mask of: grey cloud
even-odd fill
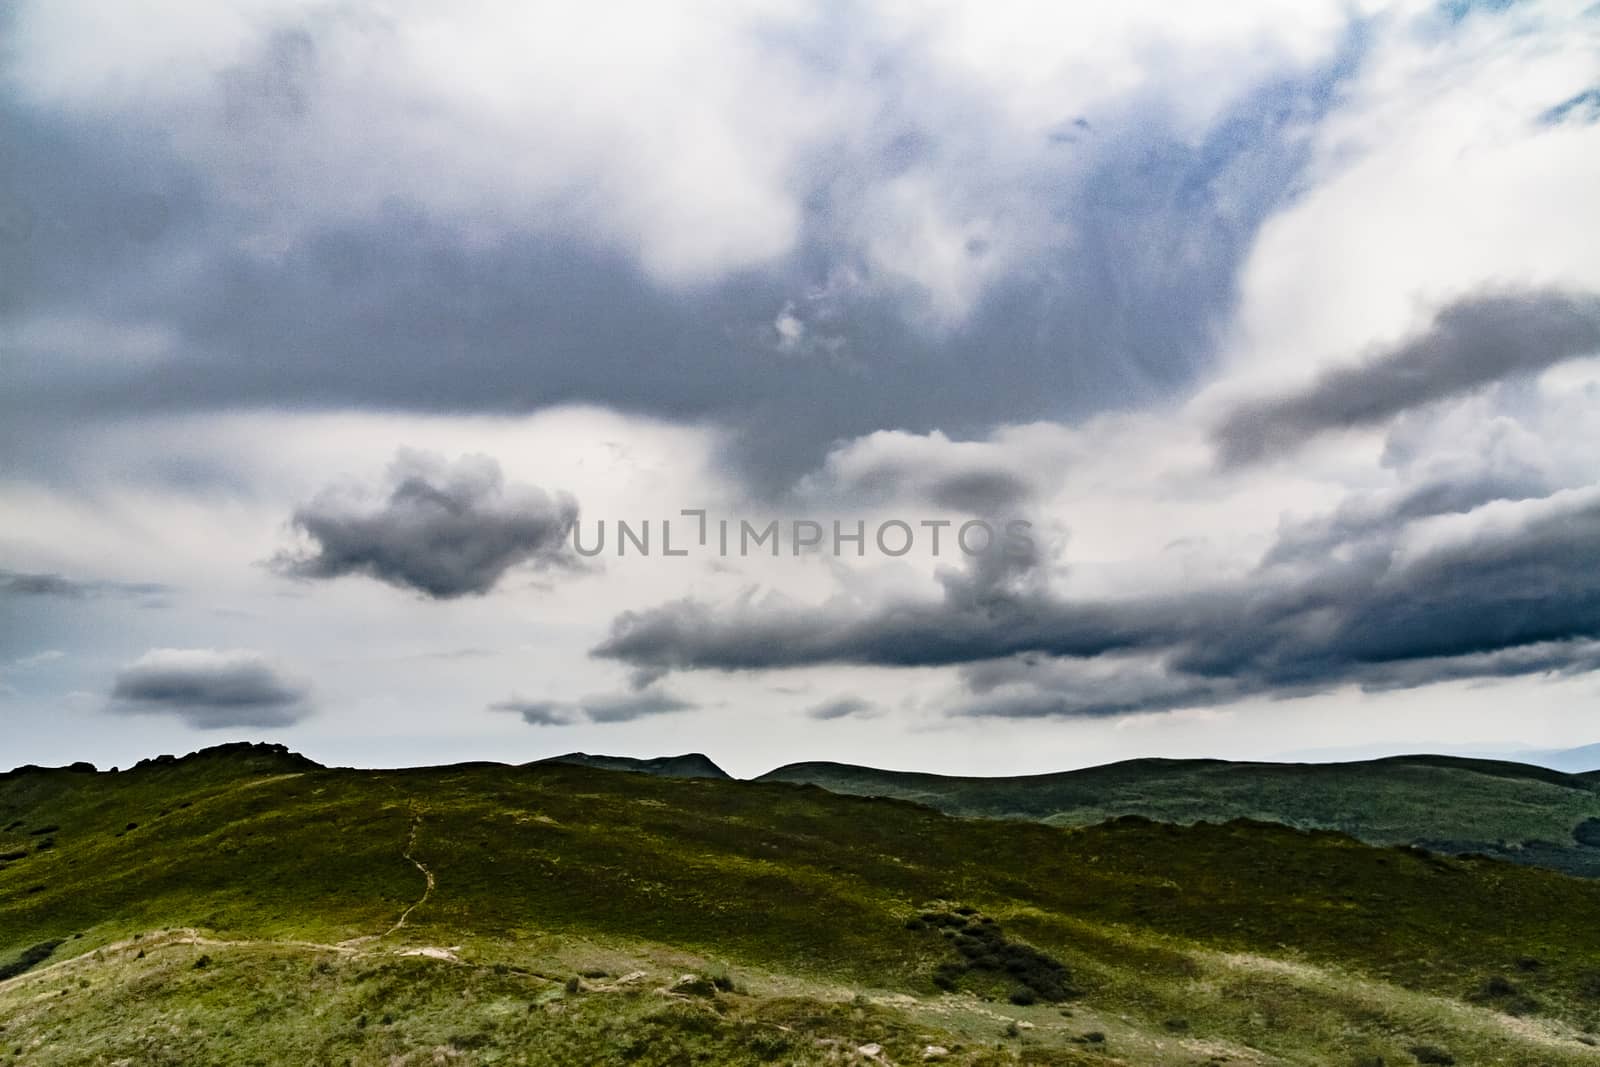
[[[78,599],[101,596],[153,597],[168,593],[168,587],[157,583],[131,583],[97,580],[74,579],[57,573],[38,573],[22,572],[0,568],[0,593],[12,596],[33,596]]]
[[[1288,451],[1325,432],[1378,425],[1406,410],[1464,394],[1517,373],[1537,371],[1563,361],[1600,351],[1600,297],[1591,294],[1543,290],[1486,294],[1458,301],[1440,311],[1427,331],[1359,365],[1330,370],[1302,392],[1246,404],[1231,412],[1213,434],[1222,463],[1236,466]]]
[[[805,713],[809,718],[820,721],[831,721],[844,718],[870,715],[874,710],[874,705],[868,701],[854,697],[841,697],[809,708]]]
[[[1186,673],[1157,658],[1121,662],[1108,672],[1098,664],[1025,656],[971,665],[962,670],[963,691],[949,702],[950,711],[959,716],[1012,718],[1097,717],[1223,706],[1252,697],[1283,699],[1312,695],[1344,683],[1369,692],[1400,690],[1453,681],[1468,681],[1536,675],[1574,675],[1600,670],[1600,641],[1580,638],[1537,643],[1487,652],[1382,663],[1356,664],[1337,676],[1295,680],[1248,673],[1222,677]]]
[[[992,660],[965,665],[960,672],[963,693],[951,702],[950,711],[960,716],[1009,718],[1102,717],[1227,703],[1255,691],[1249,681],[1235,678],[1205,678],[1173,672],[1159,656],[1109,656],[1091,661],[1060,659],[1027,654],[1001,660]]]
[[[662,690],[648,689],[617,694],[597,694],[574,701],[529,701],[516,698],[491,705],[491,710],[518,714],[530,725],[546,726],[569,725],[584,719],[594,723],[607,724],[628,722],[647,717],[692,709],[694,704]]]
[[[51,596],[75,599],[86,596],[86,588],[83,584],[66,578],[58,574],[28,573],[9,571],[0,571],[0,590],[12,596]]]
[[[837,663],[884,666],[964,665],[1033,655],[1052,659],[1109,662],[1117,657],[1158,662],[1159,670],[1110,677],[1122,696],[1055,685],[1046,696],[994,690],[987,714],[1098,714],[1220,701],[1252,693],[1294,695],[1349,684],[1402,688],[1450,678],[1580,668],[1600,630],[1600,491],[1585,489],[1518,504],[1514,516],[1461,516],[1458,528],[1406,553],[1392,540],[1306,568],[1262,570],[1250,579],[1191,593],[1154,594],[1099,602],[1057,598],[1027,568],[992,567],[945,574],[941,600],[897,601],[866,609],[838,604],[822,608],[746,603],[719,612],[691,599],[620,616],[595,655],[636,665],[730,671]]]
[[[1295,562],[1317,562],[1336,548],[1373,540],[1384,541],[1405,525],[1420,519],[1453,514],[1464,514],[1495,501],[1521,501],[1548,496],[1554,489],[1542,473],[1532,469],[1498,474],[1491,472],[1468,478],[1438,478],[1399,492],[1358,498],[1339,507],[1333,514],[1284,528],[1261,562],[1263,567]]]
[[[848,505],[870,505],[897,502],[927,503],[948,510],[987,516],[1013,514],[1031,503],[1038,489],[1031,480],[1014,470],[1007,469],[996,455],[975,461],[960,454],[965,445],[944,443],[907,454],[873,455],[879,435],[871,435],[830,456],[822,471],[808,476],[800,483],[799,492],[806,500]],[[999,452],[998,448],[986,446],[986,452]]]
[[[542,726],[554,726],[569,725],[575,721],[572,705],[551,701],[530,701],[513,699],[492,704],[490,709],[494,711],[516,713],[529,725]]]
[[[685,290],[665,287],[628,254],[578,235],[519,228],[494,214],[495,242],[469,240],[474,228],[431,208],[424,193],[385,195],[369,211],[320,216],[301,200],[362,201],[364,189],[255,162],[304,151],[317,161],[340,153],[294,116],[319,104],[317,28],[287,27],[243,70],[225,72],[216,96],[227,136],[173,138],[176,110],[67,118],[16,93],[0,102],[0,125],[11,151],[0,162],[0,198],[31,221],[0,247],[0,312],[21,323],[39,316],[160,326],[172,344],[156,361],[95,361],[78,352],[25,352],[0,401],[0,450],[31,467],[54,463],[50,439],[64,418],[267,406],[513,412],[584,401],[676,419],[711,419],[735,430],[736,461],[755,484],[776,489],[813,466],[828,443],[889,425],[973,435],[1001,421],[1078,416],[1173,393],[1208,366],[1216,325],[1230,312],[1240,261],[1303,163],[1305,140],[1283,134],[1320,113],[1353,57],[1249,92],[1202,138],[1179,128],[1158,92],[1096,117],[1096,147],[1064,158],[1059,146],[1012,143],[986,113],[995,105],[912,51],[893,50],[869,87],[884,100],[876,119],[798,170],[796,235],[791,252]],[[929,326],[925,293],[870,261],[861,232],[888,184],[914,176],[947,197],[954,216],[997,199],[984,182],[1002,182],[1005,222],[1025,236],[1004,268],[990,271],[982,241],[968,251],[985,285],[958,326]],[[801,358],[767,350],[772,320],[791,302],[841,347],[834,358]],[[823,85],[840,76],[830,39],[773,41]],[[173,141],[215,145],[219,161],[169,156]],[[968,505],[1005,486],[949,486]],[[987,178],[967,176],[969,160],[994,157],[998,172]],[[402,187],[426,191],[427,175],[407,173]],[[831,22],[816,32],[851,36],[856,28]],[[261,228],[275,243],[262,254]]]
[[[1010,472],[1001,470],[977,470],[955,474],[935,480],[930,487],[929,496],[932,502],[942,507],[975,514],[997,514],[1007,510],[1019,508],[1028,502],[1033,492],[1032,486],[1022,478]]]
[[[611,723],[627,722],[646,717],[691,709],[693,704],[668,693],[656,691],[641,692],[588,698],[581,703],[582,710],[592,722]]]
[[[120,714],[172,714],[198,729],[288,726],[308,715],[308,688],[288,678],[280,669],[258,653],[246,650],[222,651],[203,649],[156,649],[125,666],[117,673],[111,693],[111,710]]]
[[[387,496],[375,503],[332,489],[296,511],[292,522],[315,543],[313,551],[280,554],[273,562],[280,572],[293,577],[322,580],[358,573],[438,599],[488,593],[511,567],[520,565],[551,566],[571,562],[565,548],[579,510],[572,498],[525,487],[505,487],[499,465],[486,457],[467,457],[454,464],[421,453],[403,452],[392,466]]]

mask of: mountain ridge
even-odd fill
[[[0,1063],[272,1063],[613,1065],[930,1062],[966,1067],[1349,1063],[1593,1063],[1600,1007],[1600,883],[1487,859],[1365,845],[1345,835],[1244,819],[1180,826],[1128,815],[1085,827],[951,817],[921,805],[782,783],[673,778],[557,762],[518,766],[487,762],[385,771],[303,767],[282,752],[239,749],[108,773],[23,773],[0,783]]]
[[[829,761],[791,763],[750,780],[757,783],[814,786],[839,794],[894,799],[959,817],[1038,822],[1058,826],[1089,826],[1132,815],[1174,825],[1256,820],[1302,829],[1338,831],[1369,844],[1417,846],[1448,854],[1476,853],[1584,877],[1600,877],[1600,849],[1592,827],[1600,817],[1600,775],[1577,775],[1510,761],[1426,753],[1338,763],[1284,763],[1147,757],[1067,771],[1021,776],[975,777],[880,769]],[[140,761],[116,776],[171,775],[200,782],[241,772],[291,774],[323,769],[322,765],[281,745],[235,743],[203,749],[182,757],[166,755]],[[571,752],[520,765],[521,770],[567,765],[680,779],[736,780],[702,753],[642,758]],[[82,762],[65,768],[25,767],[0,775],[0,782],[22,779],[39,798],[71,790],[95,768]],[[519,768],[492,762],[454,764],[452,769]]]

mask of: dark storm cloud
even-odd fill
[[[594,695],[575,701],[529,701],[516,698],[491,705],[491,710],[518,714],[527,724],[541,726],[570,725],[582,719],[601,724],[624,723],[647,717],[692,709],[695,705],[667,692],[653,689],[645,691]]]
[[[197,729],[287,726],[308,715],[306,687],[286,678],[280,670],[256,652],[233,651],[156,649],[118,671],[113,685],[111,710],[120,714],[172,714]]]
[[[282,553],[273,563],[282,574],[320,580],[358,573],[438,599],[488,593],[511,567],[526,564],[546,566],[568,563],[567,544],[579,510],[572,498],[526,487],[505,487],[498,463],[486,457],[468,457],[453,465],[420,453],[402,453],[391,470],[391,485],[385,498],[374,503],[331,490],[296,511],[292,521],[316,546],[303,554]]]
[[[870,216],[869,195],[911,168],[952,168],[947,141],[986,129],[982,106],[901,56],[881,76],[903,82],[891,102],[949,94],[950,106],[887,112],[865,138],[881,148],[822,160],[808,172],[793,254],[686,289],[662,287],[626,255],[558,235],[501,229],[493,242],[466,240],[459,226],[397,196],[360,219],[321,219],[298,203],[330,191],[293,186],[270,167],[247,205],[196,161],[168,157],[166,139],[117,119],[66,118],[16,96],[0,102],[8,151],[0,162],[0,202],[6,209],[0,260],[0,315],[94,321],[113,331],[125,324],[160,324],[172,347],[151,361],[95,360],[80,352],[26,351],[0,400],[0,442],[18,462],[49,466],[51,428],[64,416],[227,409],[248,406],[514,412],[584,401],[676,419],[710,419],[737,430],[737,463],[756,485],[776,489],[814,465],[829,443],[886,426],[976,434],[1001,421],[1078,416],[1176,392],[1208,365],[1215,329],[1231,309],[1240,262],[1300,167],[1306,144],[1284,132],[1320,114],[1351,58],[1343,52],[1328,68],[1248,94],[1197,144],[1158,100],[1139,100],[1094,123],[1094,145],[993,146],[1036,173],[1017,194],[1071,235],[1030,249],[992,281],[959,325],[931,328],[921,315],[927,298],[868,263],[847,226]],[[217,89],[226,114],[217,154],[275,157],[273,137],[316,99],[315,43],[293,33],[274,38],[249,70],[228,72]],[[796,311],[828,346],[810,354],[777,352],[772,323],[798,294],[823,293]],[[1016,488],[996,482],[948,486],[952,506],[976,507]],[[960,130],[923,129],[928,117],[971,117]],[[256,232],[266,212],[275,244],[263,255]],[[977,271],[988,252],[979,241],[968,250]]]
[[[1135,668],[1093,679],[1077,694],[1059,685],[1019,695],[996,682],[984,714],[1090,714],[1211,703],[1253,693],[1296,695],[1346,684],[1403,688],[1453,678],[1584,668],[1600,635],[1600,495],[1589,490],[1562,492],[1506,511],[1462,516],[1457,526],[1411,544],[1394,536],[1326,557],[1318,567],[1261,570],[1249,579],[1198,592],[1078,601],[1056,597],[1024,570],[985,564],[945,577],[941,600],[896,601],[873,608],[774,606],[748,603],[720,611],[690,599],[619,617],[595,655],[652,668],[738,670],[836,664],[891,666],[967,665],[1019,657],[1135,664]]]
[[[1515,374],[1537,371],[1566,360],[1600,351],[1600,296],[1557,291],[1486,294],[1462,300],[1442,309],[1426,332],[1359,365],[1331,370],[1302,392],[1247,404],[1233,411],[1214,432],[1220,460],[1227,465],[1247,463],[1289,451],[1325,432],[1378,425],[1406,410],[1464,394]]]

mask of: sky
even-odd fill
[[[371,766],[530,760],[573,750],[643,756],[702,750],[738,776],[809,758],[967,774],[1033,773],[1139,756],[1324,759],[1394,752],[1556,750],[1600,741],[1600,22],[1593,0],[1070,5],[1000,0],[540,4],[403,0],[17,0],[0,9],[0,764],[132,761],[239,739],[280,742],[326,763]]]

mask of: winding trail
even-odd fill
[[[405,908],[395,923],[382,933],[362,935],[339,942],[338,948],[347,950],[386,938],[406,927],[413,912],[430,898],[436,884],[433,872],[413,855],[423,817],[421,811],[413,806],[410,830],[402,856],[422,873],[425,879],[425,887],[422,896]]]
[[[378,937],[383,938],[395,933],[405,927],[411,914],[429,899],[435,887],[435,876],[427,866],[415,858],[413,853],[422,821],[422,813],[414,812],[412,825],[403,857],[414,865],[424,876],[426,884],[423,895],[404,910],[395,924]]]

